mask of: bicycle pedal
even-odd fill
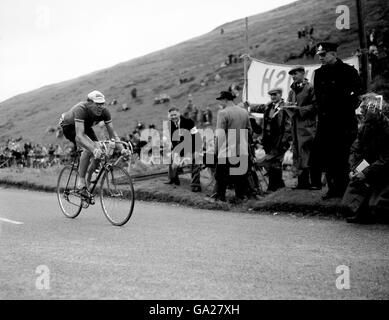
[[[89,203],[88,202],[83,200],[82,203],[82,207],[85,209],[89,207]]]

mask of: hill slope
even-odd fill
[[[242,82],[243,74],[243,64],[239,62],[220,69],[220,65],[230,53],[236,54],[244,52],[244,18],[223,25],[224,35],[218,28],[204,35],[165,49],[79,78],[48,86],[9,99],[0,104],[0,141],[21,136],[34,142],[58,142],[54,136],[45,133],[48,126],[56,126],[59,116],[79,101],[84,100],[87,93],[95,89],[102,91],[106,96],[108,101],[117,100],[119,105],[110,106],[117,131],[121,135],[131,132],[137,122],[154,123],[160,128],[162,119],[166,117],[168,104],[154,105],[154,97],[162,93],[170,94],[174,105],[181,107],[185,105],[188,92],[193,94],[195,104],[203,108],[209,105],[216,111],[215,97],[220,90],[225,89],[233,82]],[[305,44],[297,39],[297,30],[302,27],[313,24],[315,28],[315,39],[337,41],[341,44],[339,51],[341,57],[349,56],[359,47],[355,4],[355,0],[301,0],[268,12],[249,17],[249,38],[251,47],[250,54],[259,59],[275,62],[282,62],[287,54],[300,51]],[[365,7],[367,31],[373,26],[380,31],[388,29],[389,13],[387,0],[369,0]],[[339,31],[335,26],[336,16],[335,7],[342,4],[349,5],[351,12],[351,29]],[[179,77],[196,77],[193,81],[179,85]],[[132,100],[130,92],[135,86],[138,91],[138,99]],[[127,103],[131,110],[124,112],[120,110],[122,103]],[[223,79],[219,82],[213,81],[216,73],[220,74]],[[209,79],[208,86],[201,86],[200,81],[205,78]],[[298,62],[290,60],[291,64]]]

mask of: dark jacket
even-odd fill
[[[385,116],[370,114],[366,119],[359,130],[357,138],[351,147],[350,166],[353,171],[362,160],[366,160],[370,165],[363,172],[366,178],[367,183],[371,185],[376,185],[383,182],[385,183],[389,182],[389,120]]]
[[[314,89],[318,107],[319,116],[329,118],[338,123],[342,123],[346,128],[356,125],[355,110],[358,106],[358,97],[362,92],[362,83],[357,71],[354,67],[344,63],[339,58],[334,65],[322,65],[319,69],[315,70],[314,81]]]
[[[186,139],[186,141],[191,141],[191,146],[192,152],[201,152],[202,148],[202,141],[200,133],[198,132],[196,128],[193,120],[180,116],[179,128],[173,121],[169,121],[169,125],[170,139],[172,143],[172,151],[181,143]],[[181,150],[180,155],[184,157],[184,152],[189,148]]]
[[[291,138],[291,126],[290,119],[286,111],[282,108],[271,117],[271,112],[274,107],[273,103],[271,102],[266,105],[266,108],[264,114],[264,127],[263,131],[262,144],[266,153],[269,154],[277,154],[282,155],[288,150],[289,146],[289,142]],[[281,108],[285,105],[284,101],[282,100],[279,105]]]
[[[358,105],[358,97],[361,93],[362,88],[360,79],[357,70],[353,67],[344,63],[338,59],[334,65],[324,65],[315,71],[314,82],[314,88],[318,109],[318,118],[317,131],[315,141],[315,165],[321,166],[325,172],[335,172],[340,165],[342,171],[347,170],[347,160],[349,156],[350,147],[356,137],[357,131],[357,119],[355,114],[355,110]]]
[[[351,181],[343,198],[343,204],[350,208],[355,214],[364,202],[368,202],[370,207],[377,208],[384,211],[389,212],[389,119],[382,115],[369,114],[359,130],[357,138],[351,147],[350,164],[351,169],[354,170],[362,160],[366,160],[370,165],[362,171],[366,178],[361,181]]]

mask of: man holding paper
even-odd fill
[[[317,108],[313,85],[305,78],[305,68],[302,66],[297,66],[288,71],[293,79],[293,83],[289,92],[286,109],[291,118],[293,143],[293,158],[294,164],[298,172],[298,183],[295,189],[309,189],[313,188],[316,190],[321,190],[321,172],[310,165],[310,156],[314,138],[316,133],[317,115]]]
[[[366,104],[363,101],[359,109],[363,118],[363,122],[359,130],[357,138],[351,149],[350,161],[351,171],[349,175],[350,182],[347,188],[342,202],[348,209],[349,213],[348,222],[364,223],[371,222],[373,217],[389,213],[389,120],[379,108],[371,108]]]

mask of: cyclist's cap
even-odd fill
[[[95,103],[105,103],[105,99],[104,95],[100,92],[96,90],[91,92],[90,92],[87,97]]]

